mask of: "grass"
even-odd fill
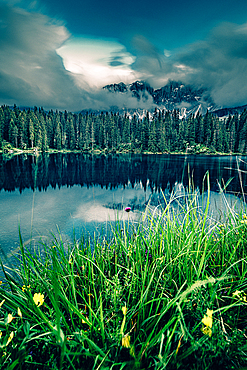
[[[42,244],[38,250],[25,249],[20,236],[21,254],[19,258],[20,269],[13,271],[2,266],[6,279],[0,286],[0,331],[0,364],[2,369],[115,369],[245,369],[247,362],[247,219],[245,214],[236,215],[234,211],[230,212],[226,223],[208,222],[208,199],[204,211],[198,206],[196,196],[191,193],[186,202],[180,204],[179,213],[175,215],[171,202],[162,209],[151,211],[148,207],[138,223],[117,223],[112,226],[112,235],[107,239],[82,239],[66,246],[59,236],[49,244]]]

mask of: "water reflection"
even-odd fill
[[[129,216],[133,220],[139,219],[139,211],[143,211],[148,203],[153,208],[161,206],[164,200],[169,201],[172,190],[180,200],[186,197],[189,181],[192,179],[194,189],[197,193],[203,209],[203,192],[207,187],[204,180],[205,174],[209,169],[211,188],[210,215],[215,219],[219,219],[228,210],[228,204],[235,205],[238,210],[244,205],[241,199],[232,194],[241,194],[241,187],[237,170],[238,164],[243,171],[247,168],[246,163],[246,157],[242,157],[243,162],[237,162],[237,157],[223,156],[142,155],[133,155],[95,156],[79,154],[60,154],[41,155],[37,157],[24,155],[14,157],[10,160],[0,155],[0,220],[1,224],[0,237],[1,258],[8,262],[10,255],[15,254],[19,247],[18,228],[20,226],[23,238],[27,244],[31,239],[34,246],[40,238],[50,236],[52,232],[56,234],[58,227],[63,238],[79,237],[82,232],[95,233],[106,231],[109,221],[127,220]],[[230,193],[225,196],[218,194],[218,181],[222,184],[227,182],[232,177],[227,189]],[[246,173],[242,172],[242,183],[244,191],[247,184]],[[129,215],[123,211],[127,205],[133,209]]]
[[[189,178],[193,178],[194,186],[202,190],[203,179],[206,171],[210,171],[210,179],[212,190],[218,190],[217,182],[222,179],[226,182],[229,178],[233,178],[228,187],[228,191],[240,192],[241,190],[237,168],[237,157],[233,156],[194,156],[172,155],[139,155],[133,154],[105,156],[96,156],[81,154],[59,154],[44,154],[37,157],[24,155],[16,156],[10,160],[6,160],[3,156],[0,156],[0,190],[13,191],[18,189],[21,193],[26,188],[45,190],[50,186],[53,188],[64,186],[82,185],[88,187],[98,185],[106,189],[113,189],[120,186],[126,187],[130,184],[133,188],[137,184],[141,184],[145,191],[148,187],[153,191],[157,191],[168,188],[171,190],[176,183],[181,183],[188,187]],[[241,170],[247,170],[246,157],[238,157],[238,162]],[[247,185],[247,173],[242,173],[243,183]],[[244,161],[239,162],[240,158]]]
[[[187,209],[192,207],[197,210],[198,217],[203,219],[206,211],[208,222],[214,224],[217,222],[227,222],[228,219],[234,220],[238,214],[242,213],[247,211],[247,207],[245,202],[242,198],[238,197],[233,194],[224,192],[217,192],[213,191],[200,193],[199,189],[194,189],[193,193],[188,193],[188,189],[181,183],[179,183],[174,186],[172,193],[166,191],[161,193],[152,193],[147,203],[146,203],[153,212],[161,214],[167,206],[171,210],[170,214],[174,213],[175,215],[182,214],[181,218],[183,219]],[[208,210],[207,207],[207,203],[209,203]]]
[[[109,222],[117,220],[125,221],[130,217],[134,221],[138,214],[136,210],[144,206],[148,197],[151,193],[151,190],[144,191],[143,186],[137,185],[133,188],[130,184],[124,187],[120,186],[111,190],[102,188],[98,185],[90,188],[83,186],[63,187],[55,189],[50,186],[44,192],[34,191],[30,189],[26,189],[20,194],[18,191],[14,192],[0,192],[0,200],[1,204],[0,213],[1,226],[0,241],[0,246],[6,262],[10,255],[17,252],[19,247],[18,228],[20,226],[23,239],[25,244],[31,239],[34,246],[41,238],[46,239],[51,236],[51,233],[58,234],[58,228],[61,235],[64,239],[79,238],[82,232],[91,233],[99,233],[110,227]],[[133,211],[130,216],[124,211],[125,205],[130,205]]]

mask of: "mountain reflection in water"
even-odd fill
[[[42,154],[37,157],[29,155],[19,155],[9,159],[0,155],[0,218],[1,222],[0,237],[0,246],[2,259],[8,260],[10,255],[17,252],[19,247],[18,228],[20,224],[22,236],[26,244],[31,239],[37,241],[42,237],[51,236],[51,232],[57,233],[57,226],[63,237],[68,238],[74,237],[79,238],[83,231],[92,234],[106,231],[108,222],[119,219],[123,221],[128,219],[137,220],[148,203],[152,207],[160,207],[164,201],[164,195],[167,202],[173,190],[180,199],[186,195],[190,179],[200,198],[206,188],[205,173],[209,171],[211,190],[210,214],[214,216],[221,215],[228,211],[228,203],[234,205],[236,209],[243,208],[243,201],[235,195],[241,194],[240,175],[244,192],[247,184],[246,173],[237,171],[238,165],[242,171],[246,169],[247,157],[238,158],[233,156],[194,156],[172,155],[140,155],[134,154],[102,156],[79,154]],[[217,192],[219,189],[218,182],[222,184],[232,178],[227,188],[228,194],[223,196]],[[128,214],[123,211],[128,205],[133,210]]]

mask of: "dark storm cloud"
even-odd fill
[[[30,6],[25,9],[16,8],[18,1],[13,1],[11,6],[7,1],[0,0],[0,104],[16,104],[20,106],[41,106],[48,108],[77,111],[81,109],[107,109],[113,105],[149,108],[153,103],[151,98],[144,97],[138,102],[129,94],[111,94],[105,91],[97,91],[90,88],[90,77],[85,70],[77,74],[71,69],[65,69],[64,60],[58,55],[58,51],[71,36],[63,24],[40,13]],[[148,40],[140,35],[133,38],[134,57],[120,44],[120,51],[112,51],[108,57],[108,66],[126,72],[126,81],[133,77],[133,81],[138,79],[147,81],[155,88],[163,87],[169,80],[175,80],[201,87],[207,87],[217,105],[233,106],[247,104],[247,24],[241,26],[227,23],[213,30],[207,39],[187,46],[183,49],[165,53],[157,48]],[[119,82],[112,77],[111,83]],[[29,3],[34,5],[35,1]],[[109,69],[109,80],[111,70]]]
[[[180,77],[180,73],[178,69],[174,66],[174,62],[169,57],[165,56],[163,51],[161,51],[153,45],[149,40],[142,36],[138,35],[133,38],[132,44],[136,52],[136,60],[131,66],[136,73],[142,75],[141,79],[147,81],[153,88],[159,88],[167,84],[168,81],[173,79],[176,80]],[[183,71],[182,75],[185,73]]]
[[[139,53],[132,67],[136,71],[141,72],[146,80],[154,87],[161,87],[166,84],[168,80],[174,80],[195,85],[195,86],[207,88],[211,94],[216,104],[223,106],[235,106],[247,103],[247,23],[241,26],[229,23],[226,23],[214,29],[206,40],[188,45],[183,49],[173,51],[170,57],[167,57],[150,43],[149,41],[139,36],[134,39],[134,45]]]
[[[191,72],[187,75],[188,81],[209,88],[213,98],[218,105],[227,105],[246,104],[247,100],[247,25],[239,26],[232,24],[224,24],[213,31],[208,39],[202,42],[191,45],[178,55],[177,57],[180,62],[191,68]]]
[[[144,73],[151,74],[157,76],[161,74],[167,73],[171,71],[170,65],[166,61],[164,54],[157,49],[149,40],[144,37],[140,35],[136,35],[132,41],[133,46],[137,53],[137,58],[135,62],[132,66],[134,69]]]
[[[22,9],[15,8],[2,3],[0,9],[0,104],[16,104],[22,106],[30,106],[35,105],[50,108],[66,109],[75,110],[87,103],[87,96],[81,89],[77,88],[73,80],[73,76],[64,69],[61,58],[57,55],[56,50],[69,37],[69,33],[63,25],[52,21],[51,19],[40,13],[28,12]]]

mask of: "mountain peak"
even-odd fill
[[[112,93],[121,93],[125,94],[129,93],[132,97],[136,98],[138,102],[142,101],[144,106],[146,101],[151,98],[153,102],[154,108],[164,109],[166,110],[181,109],[182,115],[186,116],[192,113],[199,113],[205,114],[207,110],[212,111],[221,107],[216,107],[210,95],[206,89],[200,88],[190,85],[186,85],[179,81],[170,81],[164,86],[158,89],[154,89],[150,84],[144,81],[136,81],[127,85],[122,82],[118,84],[111,84],[103,87],[104,90],[107,90]]]

